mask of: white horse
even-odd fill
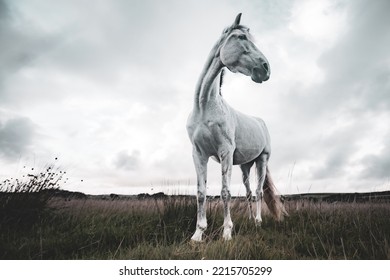
[[[217,78],[225,66],[232,72],[239,72],[250,77],[255,83],[260,83],[269,79],[270,75],[270,67],[266,58],[257,48],[254,43],[247,27],[240,25],[241,12],[230,27],[225,28],[220,38],[212,49],[196,86],[194,108],[188,119],[187,126],[188,134],[193,146],[193,159],[197,176],[197,220],[196,231],[192,237],[192,241],[202,241],[202,236],[207,227],[206,212],[206,196],[207,164],[210,157],[221,163],[222,171],[222,188],[221,195],[224,205],[224,224],[223,236],[224,240],[230,240],[233,225],[230,214],[230,203],[231,195],[229,189],[232,169],[232,165],[240,165],[250,207],[250,219],[252,216],[251,202],[252,195],[249,183],[250,168],[256,163],[258,182],[256,193],[257,211],[255,219],[256,224],[261,224],[261,206],[264,186],[264,199],[270,211],[277,220],[281,220],[286,212],[273,184],[267,166],[271,151],[269,134],[263,120],[242,114],[229,106],[219,93]]]

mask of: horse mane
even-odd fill
[[[224,79],[225,72],[225,68],[222,68],[220,75],[220,79],[219,92],[220,96],[222,96],[222,91],[221,91]]]

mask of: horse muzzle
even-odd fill
[[[254,82],[259,83],[261,83],[268,80],[270,76],[270,73],[268,63],[267,66],[253,68],[251,78]]]

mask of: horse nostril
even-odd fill
[[[268,73],[269,71],[269,67],[268,63],[263,63],[263,67]]]

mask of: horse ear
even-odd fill
[[[236,16],[233,26],[238,26],[240,23],[242,13],[240,13]]]

